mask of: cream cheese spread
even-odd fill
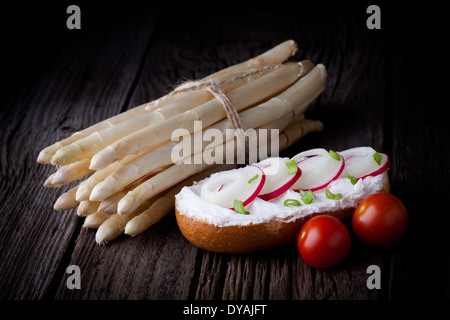
[[[339,178],[330,183],[326,188],[314,192],[315,197],[311,204],[305,204],[300,198],[299,193],[292,190],[289,190],[277,198],[267,201],[257,198],[244,208],[251,213],[248,215],[241,214],[229,209],[203,200],[200,195],[202,183],[208,179],[203,180],[192,186],[185,187],[176,195],[177,207],[180,214],[193,218],[205,221],[218,227],[233,226],[241,226],[268,222],[274,220],[290,223],[302,217],[315,213],[335,211],[357,206],[363,199],[371,194],[382,191],[388,182],[387,172],[373,177],[370,176],[359,180],[353,185],[348,178]],[[326,197],[325,192],[327,188],[334,194],[343,194],[340,200],[331,200]],[[294,199],[300,202],[301,206],[284,206],[284,201],[288,199]]]

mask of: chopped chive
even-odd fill
[[[311,190],[305,191],[302,190],[298,193],[300,193],[301,200],[306,204],[311,204],[315,197],[315,195]]]
[[[329,152],[330,156],[338,161],[340,161],[340,157],[339,154],[338,154],[332,150],[329,150]]]
[[[246,211],[244,207],[243,202],[239,200],[234,200],[234,208],[235,212],[246,215],[248,215],[251,213],[247,211]]]
[[[351,181],[352,185],[355,185],[356,184],[358,180],[354,177],[350,175],[348,175],[347,178]]]
[[[295,160],[290,160],[285,163],[288,168],[288,173],[289,175],[294,174],[296,174],[298,170],[297,164]]]
[[[374,153],[373,157],[375,161],[376,161],[378,165],[381,165],[382,158],[380,154],[376,153]]]
[[[248,181],[249,184],[255,180],[259,177],[259,174],[257,174],[249,180]]]
[[[326,191],[326,197],[331,200],[338,200],[342,198],[342,194],[341,193],[337,194],[333,194],[328,188]]]
[[[288,199],[284,201],[284,206],[299,206],[301,205],[299,201],[295,199]]]

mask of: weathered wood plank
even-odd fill
[[[95,231],[83,229],[80,234],[70,262],[81,267],[81,290],[69,290],[66,285],[66,276],[61,282],[55,299],[187,299],[189,294],[189,285],[195,271],[195,265],[190,262],[195,259],[197,251],[194,247],[178,244],[184,241],[180,233],[177,239],[173,239],[177,227],[174,219],[166,218],[148,231],[149,236],[140,236],[135,238],[125,237],[113,241],[106,246],[98,246],[94,241]]]
[[[352,46],[340,47],[350,29],[355,28],[354,20],[348,25],[338,19],[329,23],[327,27],[305,13],[295,20],[289,15],[276,15],[263,12],[252,15],[252,26],[245,25],[250,16],[235,14],[216,16],[211,21],[205,17],[200,21],[186,15],[163,16],[152,39],[146,62],[130,101],[131,106],[159,97],[181,78],[199,78],[226,66],[246,59],[288,38],[297,40],[300,46],[299,59],[308,58],[325,64],[329,71],[328,89],[312,111],[310,115],[324,121],[327,129],[323,134],[311,135],[285,153],[293,155],[303,149],[320,145],[338,150],[357,145],[368,144],[380,149],[382,145],[383,113],[383,68],[378,67],[384,64],[382,52],[376,49],[376,44],[365,41],[360,33]],[[83,273],[83,290],[68,290],[65,285],[65,278],[61,279],[56,298],[61,299],[183,299],[188,298],[209,299],[372,299],[377,297],[376,292],[370,292],[365,286],[367,264],[382,264],[380,253],[363,254],[356,248],[346,264],[330,271],[317,271],[305,265],[294,246],[275,251],[243,256],[216,254],[197,249],[189,244],[180,234],[172,215],[132,240],[125,236],[112,242],[105,248],[99,248],[94,242],[94,232],[83,230],[80,234],[70,263],[79,265]],[[334,120],[342,113],[346,115],[343,126]],[[317,36],[310,39],[311,31]],[[267,41],[260,41],[265,34]],[[245,26],[247,32],[239,32]],[[336,31],[336,23],[341,28]],[[328,39],[324,45],[323,38]]]
[[[52,170],[49,166],[38,165],[35,160],[40,149],[78,130],[119,112],[125,103],[132,83],[139,68],[153,24],[152,16],[121,11],[122,16],[112,15],[102,20],[102,25],[85,23],[88,27],[79,33],[67,34],[69,44],[61,48],[53,47],[60,52],[32,81],[23,80],[21,87],[10,93],[3,103],[1,123],[2,128],[1,185],[1,200],[0,209],[2,213],[0,252],[1,261],[0,276],[1,297],[12,299],[41,299],[52,294],[50,285],[55,276],[61,277],[59,266],[73,242],[72,237],[78,233],[81,221],[73,212],[54,212],[52,208],[54,202],[62,191],[42,187],[43,182]],[[129,36],[131,31],[135,38]]]
[[[371,299],[448,296],[448,279],[445,275],[450,261],[441,254],[449,249],[446,231],[445,207],[439,202],[430,210],[427,203],[418,201],[424,195],[417,186],[427,185],[436,197],[445,197],[445,174],[448,170],[445,154],[438,152],[449,148],[448,141],[435,138],[449,136],[444,117],[434,118],[436,113],[443,114],[449,99],[436,88],[443,86],[439,79],[422,83],[417,73],[444,78],[445,73],[437,66],[417,65],[417,57],[424,56],[425,62],[440,57],[424,46],[418,54],[404,56],[415,49],[412,42],[391,56],[392,42],[402,40],[403,34],[395,34],[389,43],[384,41],[387,30],[369,32],[365,27],[365,7],[315,10],[315,6],[286,10],[254,10],[239,13],[228,10],[208,16],[203,12],[164,12],[154,27],[157,10],[141,7],[99,21],[103,26],[87,23],[92,28],[73,35],[61,52],[43,68],[36,68],[35,78],[20,81],[24,86],[2,94],[2,111],[0,119],[2,130],[0,208],[2,215],[0,227],[0,297],[12,299],[223,299]],[[249,58],[290,37],[299,43],[298,59],[308,58],[325,64],[329,73],[326,90],[308,112],[308,117],[321,119],[325,125],[324,133],[308,135],[284,153],[288,156],[316,146],[338,150],[360,145],[370,145],[391,154],[392,164],[390,174],[394,194],[405,200],[413,222],[404,240],[396,248],[383,250],[369,249],[354,239],[349,257],[343,264],[329,270],[317,270],[306,265],[299,256],[295,245],[277,250],[242,256],[211,253],[192,247],[179,232],[173,214],[134,239],[123,235],[103,248],[95,244],[95,231],[81,229],[82,220],[72,212],[56,213],[50,207],[60,193],[40,186],[51,170],[48,166],[38,166],[34,161],[41,148],[78,130],[128,108],[156,98],[168,91],[180,80],[200,78],[223,67]],[[68,290],[64,269],[72,263],[81,268],[81,290]],[[381,266],[382,272],[382,290],[368,290],[366,268],[373,264]],[[416,221],[426,211],[430,218],[420,225]],[[429,253],[427,260],[416,254],[418,250]],[[422,232],[429,236],[424,242],[416,235]],[[436,226],[435,220],[444,222]]]
[[[333,18],[329,16],[326,24],[316,16],[298,12],[293,20],[291,15],[270,15],[259,17],[256,29],[275,23],[280,33],[272,31],[274,38],[284,36],[295,39],[299,43],[300,51],[297,56],[326,64],[329,73],[327,88],[309,114],[313,117],[323,120],[326,129],[323,133],[306,137],[293,147],[286,151],[285,155],[293,155],[301,150],[319,146],[339,150],[358,145],[370,145],[377,149],[382,149],[384,96],[384,63],[382,38],[366,40],[364,31],[352,20],[339,19],[341,12]],[[333,298],[350,299],[373,299],[377,297],[377,292],[368,290],[365,282],[367,277],[366,269],[369,264],[382,265],[382,256],[377,251],[365,255],[364,249],[354,250],[347,264],[336,270],[328,271],[298,272],[303,268],[308,270],[294,248],[278,256],[274,252],[262,253],[258,266],[264,270],[270,270],[269,276],[252,275],[253,278],[265,278],[268,282],[260,286],[268,286],[263,290],[256,290],[265,294],[260,297],[272,299],[310,298],[323,299]],[[241,299],[246,287],[240,275],[250,263],[242,259],[232,261],[240,266],[232,266],[234,274],[229,276],[234,281],[227,281],[224,286],[225,298]],[[233,18],[227,25],[228,16],[223,19],[224,29],[231,33],[243,25],[247,15]],[[352,43],[341,47],[346,41],[349,30],[355,30]],[[286,265],[291,265],[292,269],[286,269]]]
[[[394,138],[392,144],[392,169],[393,191],[404,202],[409,214],[409,226],[404,238],[395,246],[390,261],[389,286],[389,299],[413,299],[440,300],[449,298],[450,279],[448,272],[450,267],[448,227],[450,220],[448,213],[448,179],[450,172],[447,151],[450,147],[448,117],[449,96],[446,92],[450,85],[448,75],[449,69],[446,61],[449,51],[443,42],[445,19],[442,12],[431,11],[429,7],[425,12],[420,12],[420,16],[427,16],[426,13],[432,13],[432,19],[426,19],[423,24],[415,25],[400,24],[396,32],[397,38],[401,37],[403,41],[395,45],[395,53],[391,62],[395,71],[390,79],[393,112],[390,121],[390,129]]]
[[[120,271],[107,268],[108,276],[101,277],[102,281],[95,281],[97,271],[92,268],[91,252],[84,250],[84,246],[96,247],[92,233],[82,233],[78,242],[84,244],[76,247],[70,263],[77,264],[89,280],[84,282],[89,287],[80,292],[66,290],[64,280],[59,287],[57,298],[72,298],[76,297],[88,299],[97,298],[173,298],[177,299],[192,297],[204,299],[215,299],[219,298],[234,299],[240,295],[240,287],[235,290],[228,288],[233,285],[236,274],[233,267],[241,268],[240,262],[243,258],[205,253],[193,247],[183,238],[175,226],[168,235],[164,236],[168,243],[158,240],[162,235],[157,230],[166,222],[164,221],[133,240],[133,244],[142,254],[139,259],[147,262],[147,268],[141,270],[121,269],[119,274],[110,275]],[[201,33],[200,38],[198,31],[199,26],[193,23],[185,24],[185,20],[169,15],[161,18],[164,23],[158,26],[158,33],[154,36],[145,66],[130,103],[136,105],[160,96],[166,89],[182,78],[199,78],[226,66],[247,59],[277,43],[278,41],[264,47],[256,42],[257,49],[248,50],[248,42],[239,43],[243,54],[236,56],[234,43],[227,43],[227,47],[220,51],[222,58],[216,61],[214,58],[218,49],[211,45],[216,30]],[[170,283],[166,280],[175,275],[179,276],[184,274],[191,275],[175,286],[181,295],[170,295],[164,291],[165,284]],[[130,250],[111,251],[107,253],[108,259],[126,261]],[[181,257],[163,249],[169,245],[191,253],[182,255],[187,264],[177,264]],[[115,278],[129,280],[126,286],[112,283]],[[240,279],[238,286],[254,286],[253,282]],[[218,267],[220,272],[210,273],[211,264]],[[253,288],[247,288],[245,297],[252,297]],[[112,289],[101,294],[98,291],[105,286]],[[158,263],[159,259],[168,261],[163,267]],[[153,272],[147,272],[149,264],[154,265]],[[141,282],[152,284],[142,288]],[[198,257],[205,259],[199,264]],[[148,246],[149,240],[155,244]],[[190,287],[198,283],[198,288]],[[194,275],[200,279],[191,279]],[[141,290],[130,290],[137,287]],[[183,33],[178,32],[182,27]],[[152,250],[144,249],[149,246]],[[140,275],[133,278],[136,273]],[[186,16],[185,19],[193,19]],[[212,262],[208,262],[212,256]]]
[[[99,249],[95,241],[95,230],[83,230],[72,255],[70,263],[80,266],[86,281],[84,281],[85,289],[80,291],[71,291],[66,288],[64,279],[62,279],[56,296],[59,299],[72,299],[76,298],[91,299],[184,299],[190,298],[191,282],[197,280],[193,278],[197,266],[196,261],[198,250],[188,244],[181,234],[172,215],[151,228],[144,233],[132,239],[125,235],[109,244],[106,248],[102,249],[104,260],[113,262],[120,261],[127,262],[126,267],[120,266],[115,267],[109,263],[102,264],[101,269],[96,269],[92,261],[92,257],[97,255]],[[160,23],[150,41],[148,53],[139,78],[130,100],[129,108],[159,97],[172,88],[174,84],[184,78],[198,78],[194,66],[202,65],[202,55],[206,54],[190,39],[186,38],[192,31],[179,32],[180,22],[170,14],[160,16]],[[210,73],[216,70],[202,68],[202,72]],[[131,247],[126,249],[126,243]],[[117,249],[110,251],[109,247]]]

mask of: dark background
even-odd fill
[[[216,7],[204,3],[162,4],[123,2],[93,4],[86,1],[15,3],[3,9],[0,29],[2,46],[1,139],[0,298],[9,300],[150,299],[291,299],[408,300],[412,299],[437,300],[450,298],[448,216],[449,137],[448,120],[448,20],[444,6],[428,2],[424,4],[373,2],[381,7],[382,30],[368,30],[365,25],[368,2],[329,4],[320,2],[308,3],[297,1],[277,3],[233,2]],[[137,238],[120,237],[105,247],[95,245],[95,231],[81,229],[82,221],[74,212],[54,212],[51,207],[61,191],[43,188],[42,184],[52,171],[50,167],[36,164],[37,154],[42,148],[79,130],[126,109],[156,98],[168,91],[180,80],[200,78],[221,68],[247,59],[287,39],[296,40],[300,48],[294,59],[310,59],[327,67],[329,74],[326,90],[308,111],[307,117],[324,121],[324,132],[307,135],[285,153],[291,156],[304,149],[320,146],[337,150],[359,145],[369,145],[391,156],[392,165],[389,171],[393,193],[403,200],[410,213],[410,226],[404,238],[394,247],[381,250],[370,249],[353,240],[351,254],[343,265],[332,270],[320,271],[304,265],[294,247],[246,256],[212,254],[192,247],[180,234],[173,217],[168,217]],[[77,263],[83,271],[83,289],[75,292],[65,289],[65,267]],[[365,268],[372,263],[382,267],[382,290],[367,291]],[[81,30],[67,30],[65,9],[72,3],[81,7]]]

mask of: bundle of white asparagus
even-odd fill
[[[207,160],[218,154],[228,155],[231,149],[226,147],[227,140],[236,139],[225,134],[233,126],[217,96],[212,94],[209,87],[200,85],[197,89],[177,90],[157,100],[136,107],[93,125],[43,149],[38,156],[38,163],[56,165],[57,169],[43,184],[47,187],[59,187],[80,179],[79,184],[61,195],[54,204],[54,210],[66,210],[78,207],[77,214],[85,219],[83,227],[96,229],[96,243],[105,244],[123,233],[133,236],[141,233],[157,222],[174,209],[175,196],[183,187],[206,177],[215,172],[236,167],[238,164],[219,164]],[[276,139],[281,151],[309,132],[322,130],[321,121],[306,120],[303,115],[308,106],[324,89],[327,72],[324,66],[307,60],[296,62],[284,62],[298,51],[295,41],[289,40],[252,59],[224,69],[196,82],[200,84],[208,82],[220,87],[221,91],[237,111],[242,125],[246,129],[279,129],[279,135],[259,139],[254,148],[270,145],[270,139]],[[194,121],[201,121],[203,131],[213,128],[223,133],[223,139],[215,143],[202,141],[200,148],[193,148],[190,154],[183,154],[185,160],[200,156],[202,163],[172,162],[172,150],[181,142],[172,140],[172,131],[182,128],[189,132],[181,140],[192,137],[200,132]],[[236,157],[237,153],[232,148],[232,155]]]

